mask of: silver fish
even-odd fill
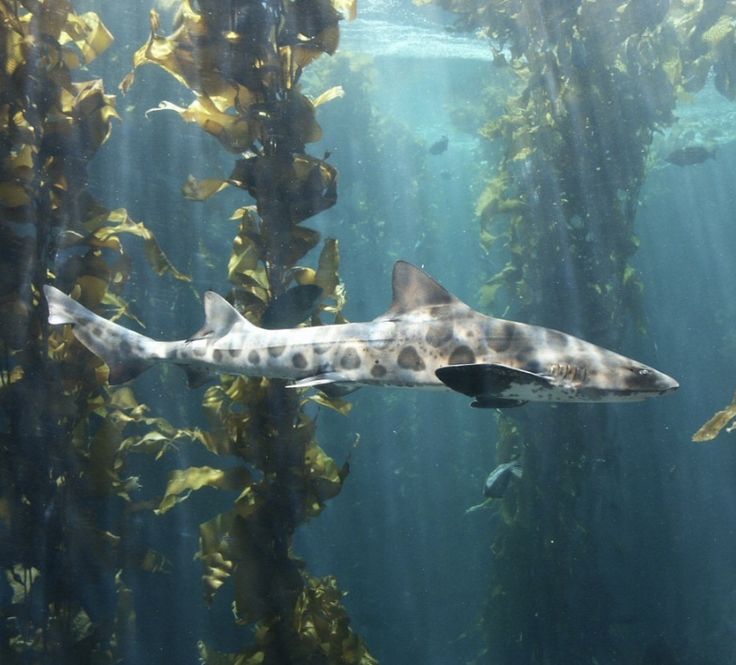
[[[518,459],[512,461],[500,464],[489,473],[484,485],[484,496],[491,498],[499,498],[503,497],[508,487],[512,477],[518,478],[522,478],[522,468]]]
[[[188,340],[159,342],[102,318],[52,286],[44,286],[51,324],[72,324],[75,337],[110,366],[110,383],[123,383],[159,361],[182,366],[196,385],[209,370],[289,380],[292,386],[345,390],[367,385],[437,388],[447,387],[474,398],[473,407],[490,408],[517,406],[529,401],[554,402],[616,402],[641,400],[673,391],[679,386],[674,379],[648,366],[572,336],[554,330],[485,316],[467,306],[418,268],[399,260],[393,270],[393,302],[388,311],[370,322],[268,330],[253,325],[220,296],[212,292],[204,293],[205,325]]]

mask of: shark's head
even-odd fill
[[[586,353],[582,354],[585,359],[576,369],[572,370],[563,363],[558,365],[552,363],[549,370],[553,384],[570,386],[577,399],[588,401],[639,401],[674,391],[680,386],[675,379],[651,367],[627,357],[583,342],[584,346],[590,346]]]

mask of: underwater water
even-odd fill
[[[341,313],[350,322],[372,321],[391,305],[391,269],[402,258],[429,274],[479,313],[562,329],[676,377],[677,393],[635,403],[531,403],[514,409],[470,408],[471,397],[448,390],[366,387],[345,397],[350,410],[239,395],[218,425],[203,401],[217,402],[211,386],[187,387],[186,376],[172,365],[153,368],[131,383],[138,405],[124,416],[99,406],[115,399],[102,380],[91,390],[100,399],[68,436],[90,443],[54,488],[81,488],[99,464],[129,483],[81,493],[84,510],[61,509],[59,537],[51,527],[60,500],[46,494],[21,563],[14,546],[0,544],[0,663],[726,665],[736,663],[736,452],[726,431],[706,444],[691,437],[717,411],[728,405],[736,385],[736,279],[733,173],[736,171],[733,103],[719,92],[718,74],[708,73],[701,90],[679,90],[671,120],[654,89],[636,92],[654,118],[644,127],[615,104],[625,103],[591,79],[615,103],[586,102],[580,90],[568,105],[582,116],[609,113],[596,127],[558,109],[534,120],[531,102],[504,128],[489,126],[515,108],[528,80],[542,80],[533,100],[555,86],[552,66],[529,78],[499,62],[514,50],[490,40],[487,29],[454,30],[455,13],[401,1],[358,3],[356,21],[341,21],[337,53],[304,65],[301,89],[311,98],[341,85],[345,94],[318,106],[321,135],[304,150],[338,170],[337,201],[302,224],[339,243],[339,276],[347,297]],[[202,328],[203,292],[240,295],[239,305],[261,315],[274,291],[245,280],[243,249],[267,224],[241,235],[233,210],[254,204],[254,193],[233,185],[205,200],[188,200],[181,191],[188,178],[231,179],[234,161],[253,148],[225,150],[220,141],[172,110],[156,110],[162,101],[187,108],[195,94],[163,69],[145,64],[124,96],[116,87],[130,71],[134,52],[148,40],[150,5],[144,2],[74,1],[75,12],[96,12],[116,39],[89,67],[74,73],[74,80],[102,77],[119,113],[108,140],[90,157],[84,184],[98,203],[144,223],[174,267],[192,279],[155,274],[149,246],[137,235],[121,238],[126,255],[116,284],[113,271],[91,272],[120,294],[136,318],[117,322],[158,340],[185,340]],[[321,477],[329,490],[312,490],[311,504],[289,483],[309,465],[279,467],[277,443],[307,423],[336,470]],[[487,476],[498,464],[519,459],[523,472],[503,495],[480,506]],[[12,415],[2,414],[2,484],[33,474],[12,452]],[[232,526],[216,532],[224,563],[208,557],[200,526],[230,512],[237,501],[243,532]],[[67,262],[75,251],[56,239],[47,277],[66,292],[75,287]],[[338,600],[300,596],[300,615],[285,600],[292,588],[335,576]],[[190,433],[218,432],[235,417],[263,419],[260,435],[250,424],[228,434],[236,443],[226,449]],[[225,470],[201,483],[170,489],[175,472],[196,467]],[[16,534],[9,490],[0,494],[0,538]],[[160,34],[168,34],[178,3],[158,3]],[[108,534],[115,554],[80,535],[93,520],[94,532]],[[287,265],[318,268],[322,243]],[[5,340],[4,383],[22,360]],[[287,529],[283,504],[307,502]],[[101,240],[91,253],[105,262],[117,249]],[[50,427],[70,416],[47,401]],[[248,122],[267,124],[269,110],[249,108]],[[99,312],[109,318],[117,300],[98,300]],[[555,174],[574,172],[580,193]],[[244,468],[246,485],[222,479]],[[136,565],[154,551],[163,565]],[[162,497],[177,494],[177,504],[163,509]]]

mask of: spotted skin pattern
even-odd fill
[[[421,270],[400,260],[393,270],[393,303],[386,313],[370,322],[276,330],[261,329],[245,319],[226,301],[210,291],[205,296],[206,323],[201,332],[185,341],[158,342],[101,318],[53,287],[45,287],[52,324],[71,323],[79,341],[105,360],[111,368],[111,382],[125,381],[158,361],[212,369],[216,371],[290,380],[297,387],[333,385],[346,386],[374,385],[445,388],[436,371],[449,366],[457,366],[448,385],[461,392],[482,398],[478,405],[533,401],[564,402],[633,401],[673,391],[678,382],[659,371],[626,357],[558,331],[481,315],[456,298]]]

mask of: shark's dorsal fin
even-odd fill
[[[393,301],[389,309],[378,319],[394,319],[419,308],[463,304],[453,295],[426,273],[415,266],[403,260],[398,260],[394,265],[392,281],[393,295]]]
[[[186,341],[191,341],[209,338],[219,338],[225,335],[236,325],[251,328],[255,326],[242,316],[230,303],[217,293],[208,290],[204,295],[205,322],[204,326]]]

